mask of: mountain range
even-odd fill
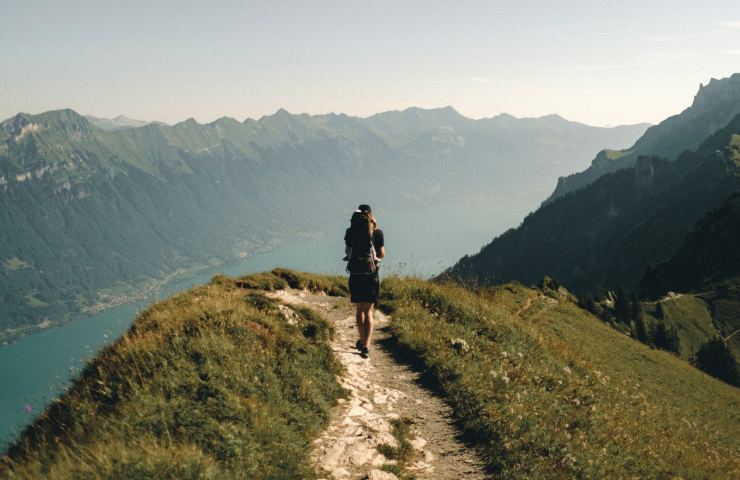
[[[273,247],[277,242],[320,231],[328,224],[342,219],[357,203],[381,203],[391,209],[407,209],[485,201],[534,208],[552,187],[552,179],[579,169],[604,145],[622,149],[646,130],[646,124],[608,128],[593,127],[552,116],[519,119],[508,115],[479,120],[470,120],[449,107],[435,110],[409,109],[360,118],[343,115],[294,115],[282,110],[258,120],[222,118],[205,125],[190,119],[172,126],[155,123],[140,126],[120,117],[111,122],[86,118],[69,109],[33,115],[19,114],[0,123],[0,323],[6,338],[34,325],[55,323],[83,311],[128,298],[132,291],[170,278],[173,273],[215,265]]]

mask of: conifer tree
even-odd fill
[[[680,353],[680,340],[674,328],[669,328],[663,321],[659,321],[652,336],[652,342],[655,347],[675,353]]]
[[[616,296],[614,305],[615,315],[617,320],[625,324],[629,324],[630,306],[628,298],[623,287],[619,287]]]
[[[591,313],[596,313],[596,303],[594,299],[590,294],[586,293],[580,297],[578,302],[578,306],[585,310],[589,311]]]
[[[736,386],[740,386],[740,375],[738,371],[736,359],[722,339],[718,338],[714,338],[703,344],[692,361],[696,367],[713,376],[728,383]]]
[[[656,308],[655,313],[656,317],[661,320],[665,318],[665,314],[662,302],[658,301],[656,304]]]
[[[650,339],[643,319],[641,314],[638,314],[635,320],[635,328],[634,337],[638,339],[640,342],[648,344],[650,343]]]
[[[630,316],[633,321],[635,321],[641,316],[642,312],[642,306],[640,302],[639,298],[636,292],[633,292],[630,296],[630,307],[631,309]]]

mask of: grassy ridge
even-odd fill
[[[740,391],[706,375],[669,353],[653,350],[621,334],[579,308],[565,290],[536,290],[516,284],[476,291],[412,279],[388,278],[383,281],[381,307],[392,313],[391,333],[400,346],[413,353],[445,395],[463,432],[483,451],[488,465],[501,478],[740,478]],[[345,279],[280,270],[234,279],[219,276],[210,284],[178,295],[148,308],[127,334],[92,360],[70,391],[43,413],[0,462],[0,478],[180,478],[313,478],[307,459],[309,441],[325,426],[332,406],[342,393],[335,376],[341,370],[327,345],[333,327],[311,310],[297,309],[298,323],[291,325],[282,317],[275,301],[251,289],[274,290],[289,286],[340,295],[346,293]]]
[[[335,379],[340,367],[326,344],[334,329],[325,320],[308,310],[298,310],[299,323],[291,325],[282,317],[274,301],[257,293],[246,294],[233,279],[218,277],[209,285],[196,288],[149,307],[122,338],[95,357],[67,393],[49,407],[7,452],[0,463],[0,478],[76,479],[81,478],[313,478],[307,459],[309,441],[325,426],[331,407],[343,392]],[[310,277],[285,274],[293,280],[306,280]],[[266,273],[279,283],[283,277]],[[332,282],[321,278],[322,286]]]
[[[388,279],[383,283],[382,306],[393,313],[392,332],[400,345],[412,352],[433,378],[448,399],[463,430],[484,451],[488,465],[503,478],[730,478],[740,476],[740,439],[737,434],[740,423],[740,391],[707,376],[673,355],[649,348],[624,336],[577,307],[565,292],[549,290],[542,292],[515,284],[477,292],[415,280]]]

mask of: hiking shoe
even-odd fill
[[[356,349],[360,350],[361,351],[364,345],[363,344],[361,341],[361,340],[358,339],[355,345]]]
[[[367,347],[365,346],[363,346],[360,350],[360,356],[363,358],[369,358],[369,351]]]

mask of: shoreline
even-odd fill
[[[69,324],[104,312],[119,307],[153,299],[167,287],[179,281],[184,281],[209,270],[215,275],[220,268],[227,268],[248,260],[258,255],[275,252],[287,244],[298,243],[319,238],[327,232],[297,232],[292,240],[276,239],[265,245],[249,251],[242,251],[217,265],[202,265],[178,269],[166,275],[162,278],[151,278],[136,286],[124,286],[120,293],[110,293],[113,288],[94,292],[98,297],[106,300],[98,301],[77,311],[72,311],[65,313],[64,318],[56,321],[46,318],[39,324],[4,329],[0,334],[0,348],[8,346],[25,337]]]

